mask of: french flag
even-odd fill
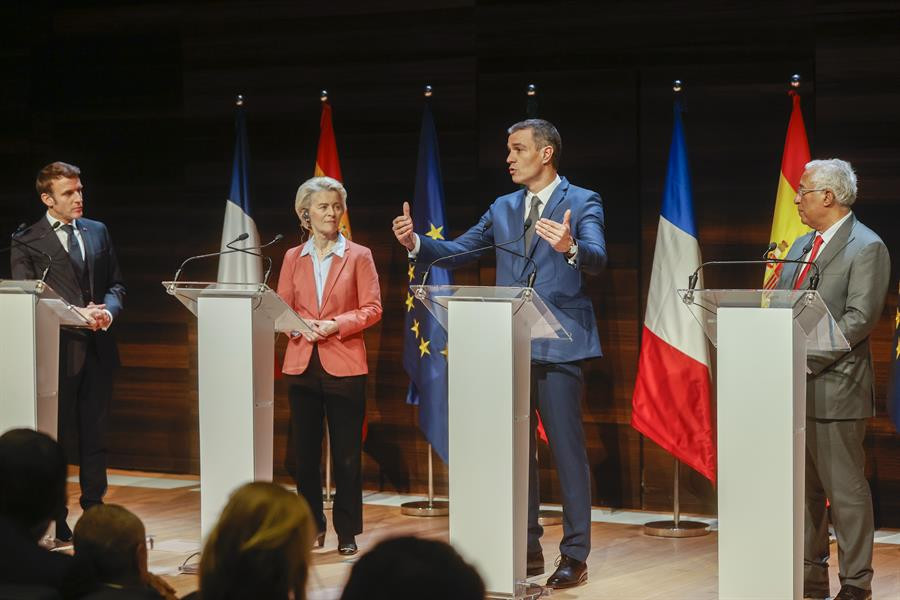
[[[711,410],[711,377],[708,347],[703,330],[675,291],[686,284],[689,276],[702,263],[692,203],[692,195],[680,103],[676,99],[673,131],[663,200],[659,222],[643,331],[638,371],[633,397],[632,426],[678,459],[714,482],[716,478],[716,455]]]
[[[260,244],[258,231],[250,210],[249,177],[249,148],[246,124],[246,116],[242,97],[239,97],[236,107],[235,124],[235,143],[230,192],[226,201],[221,246],[223,252],[229,250],[226,244],[245,233],[249,235],[245,241],[234,244],[234,248],[257,248]],[[243,252],[229,252],[220,256],[219,261],[217,281],[225,283],[261,283],[263,278],[262,260],[260,256]]]

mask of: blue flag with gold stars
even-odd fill
[[[900,433],[900,300],[898,300],[898,305],[895,309],[895,330],[891,350],[892,368],[887,400],[888,410],[892,420],[898,433]],[[898,284],[898,293],[900,293],[900,284]]]
[[[408,266],[407,288],[404,295],[406,312],[403,365],[411,380],[406,402],[419,405],[419,425],[425,437],[444,462],[448,461],[448,420],[447,333],[431,315],[420,301],[414,299],[408,286],[420,283],[428,264],[412,264]],[[420,235],[425,235],[437,240],[444,239],[445,225],[444,198],[436,131],[430,107],[426,101],[423,113],[412,214],[415,231]],[[435,268],[429,271],[427,285],[451,284],[451,275],[446,269]]]

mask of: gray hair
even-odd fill
[[[561,151],[561,137],[556,127],[548,121],[541,119],[528,119],[517,123],[508,128],[507,133],[511,134],[517,131],[528,129],[532,130],[532,135],[539,149],[548,146],[553,147],[553,153],[551,157],[551,163],[554,168],[558,170]]]
[[[852,206],[856,199],[857,193],[857,177],[850,163],[840,159],[833,158],[824,160],[813,160],[804,165],[814,188],[831,190],[837,202],[843,206],[848,207]]]
[[[303,218],[304,211],[308,211],[311,205],[313,195],[320,192],[336,192],[339,196],[346,212],[346,208],[347,192],[342,183],[333,178],[324,176],[310,178],[302,184],[298,189],[295,199],[295,210],[301,222],[301,226],[308,229],[309,228],[306,222]]]

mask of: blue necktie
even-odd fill
[[[73,226],[70,224],[65,224],[60,227],[67,233],[67,248],[69,257],[79,276],[83,274],[85,269],[85,264],[81,252],[81,248],[76,237]]]

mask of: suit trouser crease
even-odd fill
[[[333,376],[323,369],[315,346],[307,370],[303,374],[288,376],[292,425],[295,436],[296,480],[298,493],[306,499],[316,520],[319,532],[325,531],[326,521],[323,508],[321,460],[325,418],[330,436],[335,488],[332,511],[334,528],[340,538],[347,538],[362,532],[362,474],[361,469],[362,429],[365,412],[365,375],[341,377]]]
[[[107,452],[106,437],[109,409],[112,393],[112,368],[103,364],[98,354],[95,342],[89,333],[86,340],[61,340],[60,351],[59,407],[58,436],[64,448],[71,445],[71,436],[75,433],[69,429],[73,423],[77,432],[77,448],[81,494],[80,505],[85,510],[102,502],[108,486],[107,475]],[[83,362],[73,365],[68,351],[71,344],[84,344]]]
[[[873,575],[872,562],[874,531],[874,516],[870,489],[864,473],[865,465],[864,441],[866,425],[865,419],[843,420],[807,419],[805,539],[804,576],[805,588],[813,590],[828,590],[828,564],[829,554],[828,519],[830,514],[838,545],[839,576],[842,585],[851,585],[864,589],[870,589]],[[831,505],[826,510],[826,498]]]
[[[538,522],[540,501],[537,453],[535,407],[539,410],[560,482],[563,510],[563,535],[560,545],[560,552],[579,561],[585,561],[590,551],[590,518],[591,504],[590,471],[585,445],[584,432],[581,416],[581,397],[583,378],[581,367],[574,363],[551,364],[531,363],[531,427],[529,461],[528,552],[540,550],[540,538],[544,530]]]

